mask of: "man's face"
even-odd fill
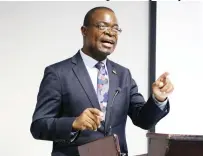
[[[118,25],[116,17],[114,13],[108,10],[102,9],[101,10],[97,10],[97,11],[93,13],[90,24],[87,28],[85,35],[85,41],[84,43],[86,47],[94,53],[94,55],[101,55],[106,56],[112,53],[116,47],[118,35],[116,31],[119,28]]]

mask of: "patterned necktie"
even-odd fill
[[[99,70],[97,80],[97,93],[98,99],[100,106],[101,110],[104,114],[104,118],[103,119],[105,120],[106,109],[108,100],[108,96],[109,84],[108,76],[107,72],[105,68],[105,64],[103,62],[99,62],[94,66]]]

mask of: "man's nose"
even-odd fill
[[[115,32],[110,28],[106,29],[104,33],[109,36],[117,36],[117,33]]]

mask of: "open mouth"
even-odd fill
[[[116,41],[107,39],[103,39],[101,40],[102,44],[106,47],[110,47],[109,48],[113,46],[115,43],[115,42]]]
[[[114,40],[106,39],[102,39],[101,42],[104,43],[115,44],[115,41]]]

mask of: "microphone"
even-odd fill
[[[105,136],[113,135],[112,134],[112,128],[111,124],[112,120],[111,122],[112,118],[111,120],[112,116],[111,118],[113,103],[114,105],[114,101],[117,95],[121,92],[121,88],[119,86],[116,90],[114,95],[110,106],[109,107],[109,121],[110,125],[108,131],[105,126]]]

